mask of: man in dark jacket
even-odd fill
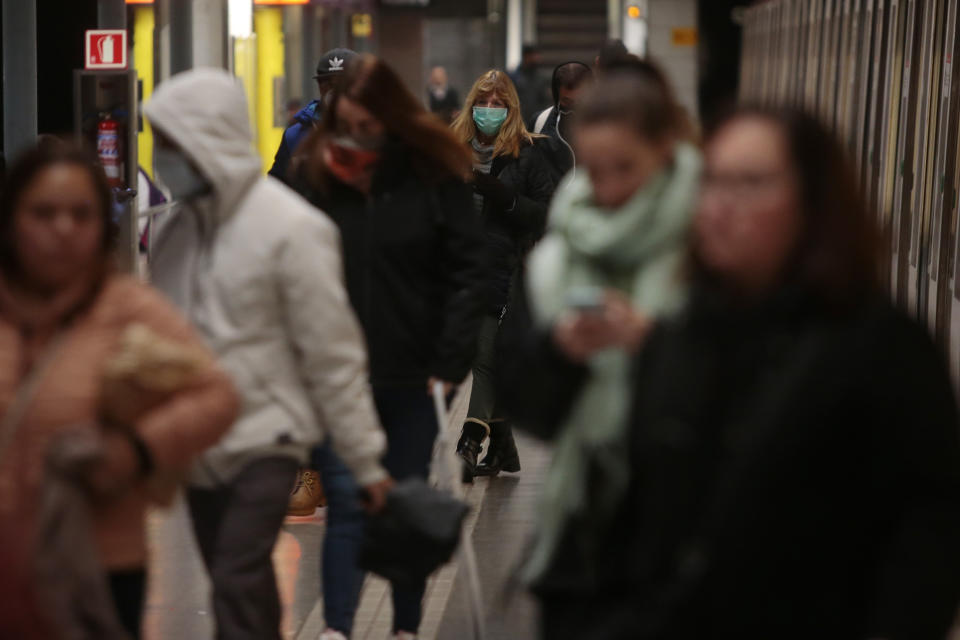
[[[346,48],[335,48],[324,54],[318,64],[314,78],[317,82],[320,98],[312,101],[295,115],[292,123],[285,130],[272,167],[269,171],[269,175],[288,183],[288,170],[290,161],[295,150],[320,120],[324,96],[328,94],[337,76],[358,53]]]
[[[427,90],[430,111],[438,116],[445,122],[450,124],[461,107],[459,96],[455,89],[449,86],[446,69],[442,66],[436,66],[431,71]]]
[[[557,66],[553,72],[552,83],[553,106],[542,111],[534,118],[531,128],[532,132],[549,136],[543,147],[543,156],[549,165],[552,179],[557,184],[572,169],[576,167],[576,158],[573,150],[568,141],[570,124],[578,101],[594,82],[594,76],[589,66],[580,62],[572,61]]]

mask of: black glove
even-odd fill
[[[516,200],[516,195],[513,189],[502,182],[497,178],[488,174],[476,170],[473,172],[474,178],[474,190],[488,201],[492,203],[497,210],[502,211],[506,211],[512,209]]]

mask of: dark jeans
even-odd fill
[[[472,387],[467,416],[481,421],[488,425],[495,416],[496,404],[496,382],[495,378],[496,340],[499,328],[499,319],[493,316],[485,316],[482,321],[478,337],[478,346],[476,358],[472,369],[473,377]]]
[[[271,554],[283,523],[291,490],[295,482],[298,465],[293,458],[276,457],[257,460],[245,467],[229,485],[215,489],[190,488],[188,498],[196,539],[213,585],[213,608],[215,614],[218,640],[280,640],[281,609]]]
[[[358,501],[358,487],[349,472],[327,444],[314,452],[328,501],[327,528],[323,552],[324,607],[327,626],[349,636],[358,604],[363,575],[357,563],[363,535],[363,514]],[[374,388],[374,399],[388,439],[388,450],[382,464],[397,481],[412,477],[426,478],[438,427],[432,402],[425,384],[411,388]],[[394,613],[394,631],[416,632],[420,625],[425,583],[414,588],[391,585]]]
[[[358,497],[359,488],[349,470],[334,452],[328,441],[320,447],[314,450],[313,459],[314,468],[320,472],[324,492],[327,502],[326,527],[321,559],[322,591],[324,603],[324,616],[327,627],[350,636],[364,576],[358,565],[365,516]]]
[[[136,569],[125,571],[116,571],[108,573],[108,583],[119,621],[132,638],[137,639],[141,638],[141,627],[146,588],[146,572],[142,569]]]

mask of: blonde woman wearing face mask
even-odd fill
[[[487,305],[479,340],[477,360],[473,369],[473,385],[470,405],[457,450],[465,465],[465,480],[477,475],[495,476],[501,471],[516,472],[520,470],[519,458],[510,428],[497,413],[494,386],[497,352],[495,345],[499,326],[507,311],[523,258],[543,233],[549,201],[555,188],[548,165],[537,142],[545,137],[529,133],[523,122],[517,90],[506,73],[491,69],[475,81],[452,128],[458,138],[471,147],[474,158],[474,206],[484,220],[487,276],[484,289]],[[486,457],[478,465],[478,458],[483,442],[488,436],[490,441]]]

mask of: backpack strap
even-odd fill
[[[542,133],[547,121],[555,108],[551,106],[550,108],[546,109],[539,114],[535,123],[534,128],[534,133],[538,134]]]

